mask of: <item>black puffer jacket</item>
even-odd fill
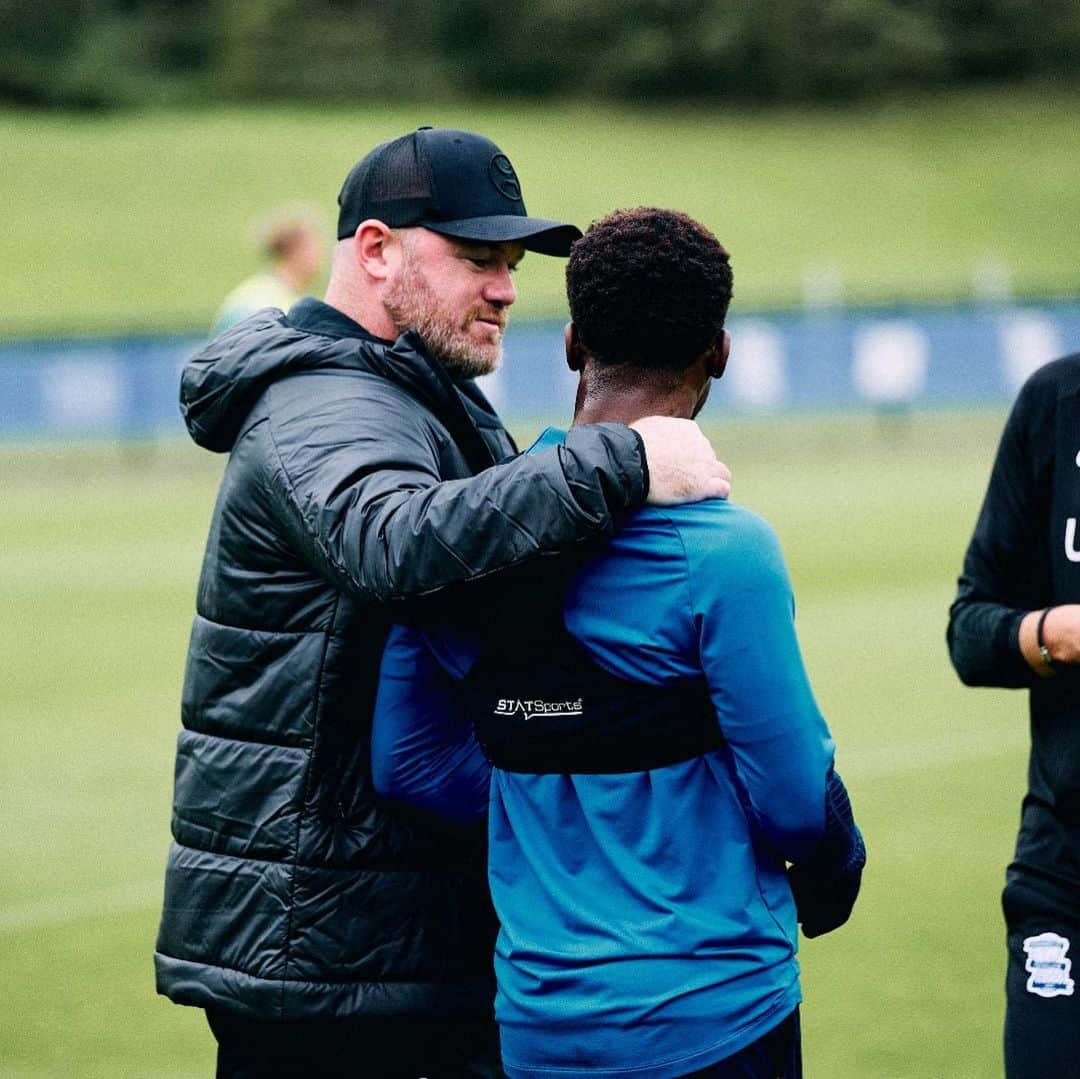
[[[201,446],[230,453],[209,532],[186,671],[163,917],[155,956],[158,990],[179,1003],[217,1006],[254,1019],[332,1018],[357,1014],[485,1012],[491,1008],[493,928],[479,837],[379,801],[369,779],[369,728],[380,657],[389,620],[429,609],[466,586],[474,614],[489,583],[537,575],[538,557],[602,535],[644,500],[646,481],[641,440],[621,424],[573,430],[563,449],[510,460],[514,445],[475,385],[455,385],[412,333],[390,347],[319,301],[304,300],[289,315],[261,312],[215,340],[184,371],[180,400],[189,429]]]

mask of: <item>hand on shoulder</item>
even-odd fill
[[[648,416],[629,424],[643,440],[649,473],[649,488],[647,503],[655,505],[673,505],[713,498],[728,498],[731,488],[731,472],[717,457],[713,448],[695,421],[663,416]]]

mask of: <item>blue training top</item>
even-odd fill
[[[743,1049],[781,1021],[799,1002],[796,912],[783,863],[807,857],[822,838],[832,741],[812,695],[796,641],[790,583],[776,537],[765,522],[738,504],[714,500],[678,507],[641,509],[580,573],[564,598],[564,625],[593,661],[618,677],[654,685],[704,675],[726,741],[722,748],[685,762],[647,771],[607,775],[525,774],[494,769],[490,776],[489,879],[501,926],[496,950],[497,1000],[504,1066],[511,1079],[668,1079],[708,1066]],[[378,790],[461,820],[483,813],[489,769],[467,725],[454,710],[449,677],[463,677],[477,656],[475,643],[444,631],[426,641],[414,631],[396,627],[386,647],[373,733],[373,772]],[[548,430],[533,449],[561,441],[562,433]]]

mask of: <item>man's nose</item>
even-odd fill
[[[515,302],[517,293],[508,264],[503,264],[493,271],[492,275],[485,287],[484,296],[487,301],[504,306],[509,306]]]

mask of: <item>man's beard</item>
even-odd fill
[[[419,332],[432,354],[439,359],[453,379],[468,379],[491,373],[499,367],[502,357],[502,339],[508,316],[504,309],[473,308],[459,318],[443,308],[416,261],[407,251],[399,277],[389,289],[383,303],[399,333],[414,327]],[[498,319],[500,328],[495,340],[479,344],[469,336],[469,327],[479,317]]]

